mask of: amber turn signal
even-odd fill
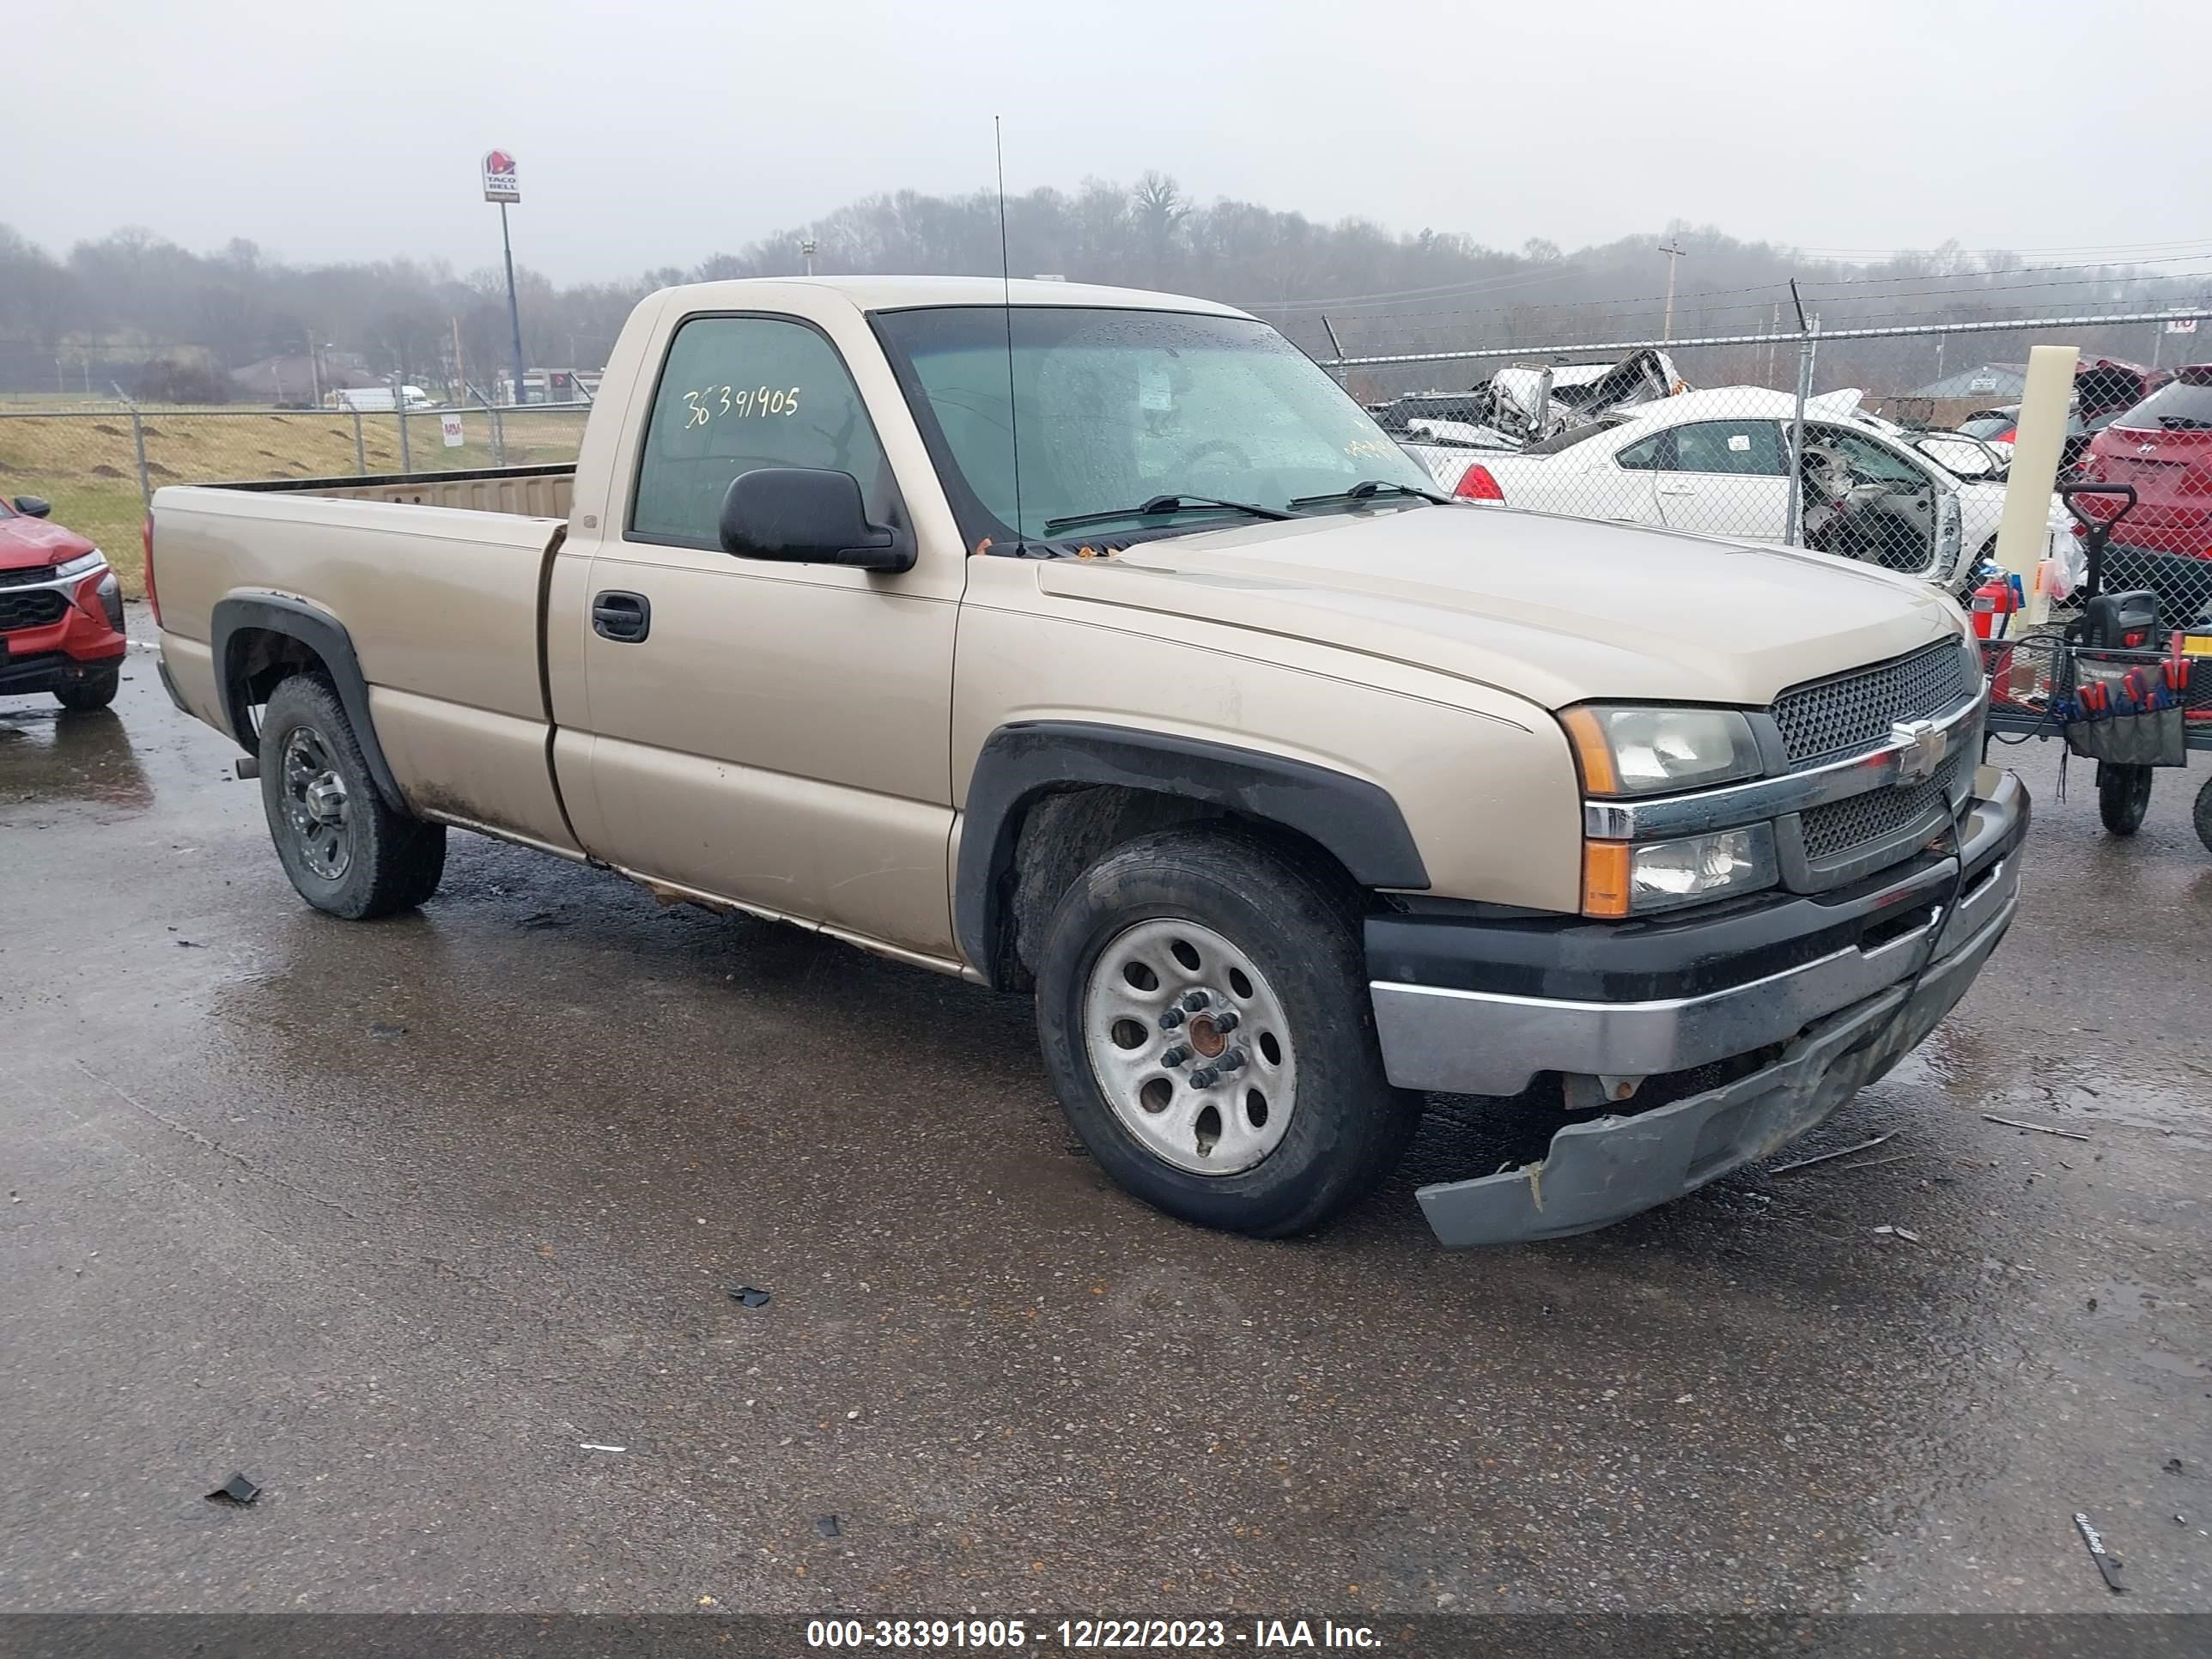
[[[1631,845],[1627,842],[1589,841],[1583,846],[1582,896],[1582,913],[1591,917],[1623,918],[1630,915]]]
[[[1559,715],[1577,757],[1585,792],[1595,796],[1613,796],[1620,791],[1610,741],[1595,709],[1586,706],[1566,709]]]

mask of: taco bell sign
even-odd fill
[[[520,203],[515,160],[509,153],[495,148],[482,158],[484,200],[498,203]]]

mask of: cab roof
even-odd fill
[[[765,298],[765,290],[797,289],[841,295],[862,312],[880,312],[927,307],[962,306],[1080,307],[1159,310],[1241,317],[1249,314],[1213,301],[1140,289],[1026,278],[1004,283],[998,277],[884,275],[752,278],[687,285],[674,290],[688,303],[744,305],[749,295]]]

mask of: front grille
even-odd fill
[[[67,608],[67,600],[60,592],[51,590],[9,592],[0,591],[0,631],[46,625],[60,619]]]
[[[52,564],[26,568],[9,570],[0,570],[0,589],[42,583],[53,580],[56,568]]]
[[[1915,825],[1948,814],[1949,792],[1955,787],[1960,768],[1971,762],[1966,750],[1954,750],[1931,777],[1915,786],[1884,787],[1807,810],[1801,817],[1806,860],[1812,866],[1822,866],[1886,843]]]
[[[1966,653],[1955,642],[1945,641],[1898,660],[1789,690],[1775,701],[1772,710],[1791,767],[1800,768],[1838,756],[1877,748],[1888,740],[1895,722],[1930,717],[1956,706],[1979,690],[1972,681]]]

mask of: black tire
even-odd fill
[[[1095,862],[1059,900],[1034,964],[1040,1044],[1066,1116],[1096,1159],[1126,1190],[1168,1213],[1200,1225],[1266,1238],[1316,1230],[1370,1193],[1398,1164],[1419,1120],[1419,1097],[1391,1087],[1384,1074],[1368,994],[1357,890],[1318,856],[1238,828],[1213,824],[1171,827],[1121,845]],[[1255,995],[1272,1005],[1285,1030],[1274,1057],[1290,1054],[1294,1085],[1273,1148],[1232,1174],[1203,1174],[1177,1166],[1139,1139],[1110,1103],[1091,1054],[1085,1007],[1102,957],[1145,922],[1194,922],[1227,945],[1221,963],[1191,970],[1218,975],[1217,1009]],[[1244,1110],[1264,1077],[1257,1054],[1267,1043],[1256,1000],[1244,1015],[1252,1072],[1226,1085],[1231,1112]],[[1165,1076],[1170,1097],[1197,1074],[1194,1069]],[[1157,1040],[1139,1020],[1115,1020],[1113,1031],[1128,1030]],[[1241,954],[1257,977],[1246,976],[1234,961]],[[1161,997],[1188,995],[1169,986]]]
[[[2099,762],[2096,773],[2100,820],[2108,832],[2117,836],[2132,836],[2143,822],[2151,797],[2154,769],[2148,766]]]
[[[74,712],[93,712],[108,708],[118,695],[120,680],[120,663],[88,673],[75,682],[55,687],[54,695],[63,708]]]
[[[261,721],[259,745],[261,796],[272,841],[294,888],[314,908],[350,921],[380,917],[417,906],[433,896],[442,876],[446,851],[446,826],[424,822],[395,811],[380,797],[334,687],[323,675],[301,674],[283,680],[270,696]],[[303,799],[299,781],[311,770],[319,781],[312,803]]]
[[[2205,785],[2201,787],[2195,799],[2193,811],[2193,826],[2200,842],[2209,852],[2212,852],[2212,780],[2208,780]]]

